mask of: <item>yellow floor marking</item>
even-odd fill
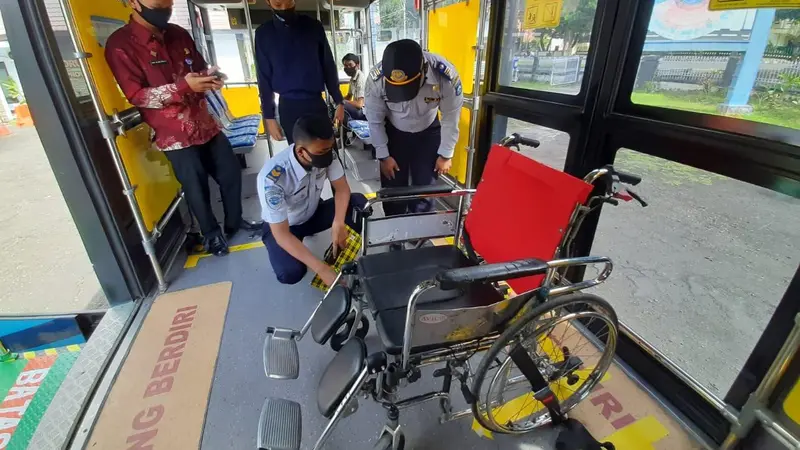
[[[229,247],[229,252],[233,253],[246,250],[262,247],[264,246],[263,241],[257,241]],[[197,254],[189,255],[184,265],[184,269],[192,268],[196,267],[200,259],[208,257],[213,255],[207,253],[203,253],[201,254]]]
[[[81,350],[81,348],[79,345],[73,344],[71,345],[69,345],[65,348],[70,352],[77,352]]]
[[[543,409],[544,405],[533,397],[533,393],[526,393],[500,406],[493,409],[493,414],[497,422],[502,423],[512,420],[521,420],[526,418]],[[564,401],[573,390],[566,384],[566,380],[562,378],[556,382],[550,384],[550,388],[556,395],[559,401]],[[480,436],[493,439],[492,432],[483,428],[477,420],[473,418],[472,430]],[[586,369],[577,370],[573,372],[578,376],[582,384],[595,368],[591,367]],[[543,348],[548,348],[555,352],[560,353],[561,351],[549,338],[545,337],[540,342]],[[601,380],[601,384],[611,378],[607,371]]]
[[[57,355],[58,353],[55,349],[49,348],[44,350],[45,354],[51,356]]]
[[[663,439],[669,435],[669,431],[654,416],[646,416],[600,440],[601,441],[609,441],[614,444],[616,450],[655,450],[653,444]]]
[[[24,358],[28,360],[33,359],[36,357],[36,352],[24,352],[23,354]]]

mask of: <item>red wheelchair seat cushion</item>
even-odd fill
[[[594,186],[584,181],[545,165],[500,145],[493,145],[465,222],[465,228],[475,251],[488,263],[499,263],[528,258],[536,258],[545,261],[552,260],[564,234],[576,205],[585,203]],[[540,287],[544,276],[538,275],[508,281],[511,288],[518,294]]]

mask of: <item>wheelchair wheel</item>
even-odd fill
[[[355,321],[355,315],[351,313],[343,325],[339,329],[330,339],[330,345],[333,350],[337,352],[341,349],[346,342],[352,327]],[[363,339],[365,338],[369,330],[369,322],[366,317],[362,315],[358,328],[355,335]]]
[[[566,413],[587,397],[606,372],[613,360],[617,339],[618,321],[613,308],[603,299],[595,295],[579,293],[565,296],[546,302],[533,308],[509,326],[487,352],[474,375],[472,392],[476,400],[471,406],[475,418],[483,427],[496,432],[510,434],[522,434],[551,422],[551,416],[542,403],[535,399],[529,382],[514,363],[509,354],[513,347],[521,343],[559,400],[562,412]]]

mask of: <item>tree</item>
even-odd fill
[[[403,23],[403,14],[405,13],[406,5],[406,0],[380,0],[379,4],[380,24],[382,28],[401,28]]]
[[[538,35],[537,43],[541,51],[548,51],[552,39],[564,39],[564,46],[563,50],[567,52],[578,43],[588,40],[591,36],[592,28],[597,7],[597,0],[566,0],[563,6],[561,19],[559,25],[554,28],[536,30]]]
[[[775,20],[776,22],[786,20],[788,20],[794,23],[800,23],[800,9],[776,9]]]

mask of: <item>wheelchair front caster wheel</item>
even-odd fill
[[[330,338],[330,346],[336,353],[343,347],[349,337],[350,331],[355,322],[355,318],[352,314],[341,327],[339,331]],[[355,335],[362,339],[365,338],[369,330],[369,322],[365,316],[362,316],[357,329]]]
[[[375,450],[404,450],[405,443],[405,439],[404,435],[400,432],[396,433],[394,436],[388,432],[384,432],[373,448]]]

